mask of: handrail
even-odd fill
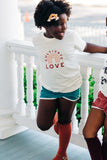
[[[35,51],[35,47],[33,46],[32,42],[28,41],[14,40],[10,40],[12,41],[8,41],[6,44],[7,48],[8,48],[9,52],[14,52],[20,54],[18,53],[22,53],[28,56],[37,56],[37,55]],[[105,59],[107,59],[107,55],[106,54],[96,53],[92,54],[84,52],[82,52],[82,54],[77,53],[75,56],[77,58],[78,62],[86,65],[86,64],[90,66],[90,61],[91,63],[91,65],[98,65],[104,64]],[[94,64],[93,63],[94,61]]]
[[[35,50],[34,46],[33,46],[32,42],[28,41],[14,40],[10,40],[12,41],[8,41],[6,44],[6,46],[9,51],[10,52],[14,52],[18,54],[22,53],[27,55],[28,56],[38,56],[34,53],[36,53]]]

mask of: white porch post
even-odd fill
[[[17,88],[16,79],[16,64],[14,58],[14,53],[10,55],[7,50],[5,46],[6,42],[12,39],[21,39],[24,37],[21,35],[22,27],[21,21],[20,19],[20,15],[18,11],[17,4],[17,0],[8,0],[10,1],[5,0],[1,0],[0,3],[0,139],[2,139],[10,136],[18,132],[19,132],[19,127],[16,125],[14,119],[12,118],[12,114],[16,104],[17,99],[16,86]],[[18,131],[17,128],[17,126],[18,127]]]

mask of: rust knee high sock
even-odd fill
[[[98,138],[96,137],[94,138],[85,138],[85,139],[87,143],[88,149],[90,153],[91,159],[94,160],[103,160],[102,149],[101,143],[100,142]]]
[[[106,142],[103,138],[102,150],[103,154],[103,160],[107,160],[107,140]]]
[[[59,148],[57,154],[54,158],[53,160],[62,160],[61,156],[62,157],[67,157],[66,151],[70,140],[71,134],[71,123],[65,124],[59,124],[61,123],[58,124],[59,128]]]

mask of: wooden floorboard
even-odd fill
[[[28,130],[13,136],[4,140],[0,140],[0,160],[52,160],[57,151],[58,145],[58,139],[42,133],[28,129]],[[70,143],[67,151],[69,160],[91,160],[87,149],[84,149],[75,145],[71,144]]]

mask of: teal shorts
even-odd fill
[[[76,91],[66,93],[56,92],[51,91],[46,89],[47,88],[42,87],[40,95],[40,99],[52,99],[63,98],[67,99],[71,101],[75,101],[79,99],[80,93],[80,89],[74,90]]]

